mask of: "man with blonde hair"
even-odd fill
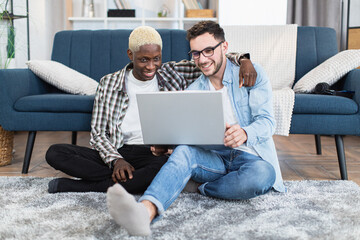
[[[153,153],[151,148],[143,143],[135,93],[142,92],[149,92],[183,90],[196,79],[200,76],[201,72],[192,61],[171,62],[162,64],[162,38],[154,28],[146,26],[142,26],[133,30],[129,37],[129,47],[127,54],[131,62],[122,69],[114,73],[108,74],[101,79],[95,96],[91,126],[91,138],[90,143],[93,149],[67,144],[57,144],[50,147],[46,154],[46,160],[54,168],[79,179],[61,178],[55,179],[49,182],[49,193],[66,192],[85,192],[89,191],[106,192],[108,188],[116,183],[120,184],[130,193],[140,193],[144,192],[167,159],[168,155]],[[249,60],[242,61],[243,74],[256,75],[254,68]],[[233,55],[233,61],[240,60],[239,55]],[[254,84],[252,79],[247,79],[250,84]],[[160,150],[164,154],[167,150]]]
[[[151,234],[150,223],[162,215],[178,197],[191,178],[196,186],[192,189],[205,196],[231,200],[247,200],[267,193],[272,190],[282,192],[286,191],[283,181],[276,151],[272,136],[274,132],[275,126],[272,103],[272,92],[270,82],[263,69],[258,65],[254,64],[258,74],[255,85],[248,87],[239,88],[239,67],[227,59],[228,43],[225,39],[225,33],[218,23],[211,21],[201,21],[187,31],[187,38],[190,44],[192,58],[203,74],[187,88],[191,90],[210,91],[221,91],[223,98],[224,117],[226,124],[226,129],[224,135],[224,148],[211,150],[196,146],[181,145],[176,147],[168,160],[161,169],[143,195],[138,201],[121,186],[116,184],[108,189],[107,196],[107,203],[110,214],[118,225],[124,228],[132,235],[146,236]]]

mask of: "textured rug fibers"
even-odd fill
[[[160,220],[151,225],[152,235],[146,239],[277,239],[360,239],[360,188],[356,183],[349,181],[285,181],[288,191],[284,194],[274,192],[246,201],[228,201],[210,198],[195,193],[182,193]],[[50,178],[14,177],[0,177],[0,239],[145,239],[141,237],[132,237],[112,220],[106,207],[106,195],[102,193],[69,193],[47,194],[47,184]]]

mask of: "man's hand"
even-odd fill
[[[244,143],[247,139],[247,135],[245,131],[241,128],[239,124],[238,124],[231,126],[227,123],[226,124],[226,128],[224,141],[224,145],[228,147],[234,148],[238,147]]]
[[[169,149],[168,146],[160,145],[154,145],[156,146],[151,146],[150,151],[151,149],[152,154],[155,156],[159,156],[167,154],[171,154],[172,153],[172,149]]]
[[[257,77],[257,73],[250,59],[241,59],[240,62],[240,66],[239,77],[240,81],[239,85],[240,89],[244,84],[244,86],[249,87],[254,86]]]
[[[128,162],[121,158],[118,159],[114,161],[116,161],[114,167],[112,176],[112,180],[117,183],[120,181],[121,182],[125,182],[127,181],[126,172],[127,174],[129,179],[132,179],[133,177],[132,172],[135,171],[135,168],[130,164]]]

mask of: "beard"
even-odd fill
[[[222,57],[220,61],[221,62],[215,63],[217,62],[213,61],[214,65],[214,70],[213,72],[205,73],[204,74],[205,76],[210,77],[216,75],[219,71],[222,65],[223,61]]]
[[[221,54],[218,61],[216,62],[215,60],[211,60],[211,61],[213,65],[214,69],[213,71],[209,71],[205,72],[203,70],[201,66],[208,64],[206,63],[207,64],[202,64],[199,67],[202,72],[206,77],[210,77],[213,76],[218,73],[223,63],[222,51],[221,50]]]

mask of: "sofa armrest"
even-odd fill
[[[351,91],[355,91],[355,94],[353,98],[357,103],[360,107],[360,69],[355,69],[351,71],[344,77],[344,82],[343,89],[346,90]]]
[[[7,121],[11,121],[10,116],[12,111],[14,111],[13,107],[15,102],[20,98],[25,96],[41,94],[51,92],[54,88],[39,78],[32,72],[28,69],[0,69],[0,125],[4,126],[4,129],[6,129]]]

